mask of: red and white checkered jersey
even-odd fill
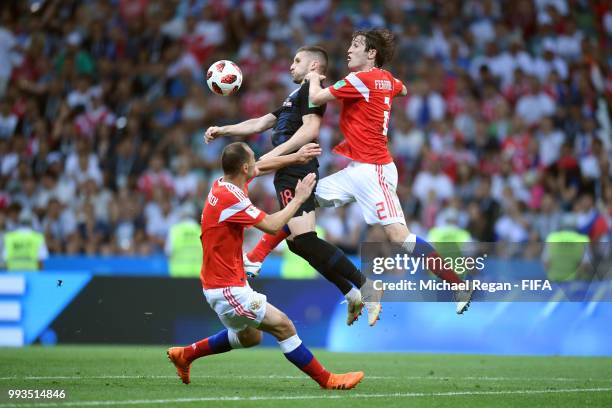
[[[248,197],[248,191],[246,186],[244,190],[233,184],[218,179],[214,183],[202,212],[201,223],[201,240],[203,251],[203,261],[201,271],[201,280],[203,288],[208,289],[220,288],[232,286],[245,286],[246,280],[243,264],[242,251],[244,229],[262,221],[266,214],[253,205]]]
[[[387,147],[387,134],[392,101],[395,96],[400,93],[403,87],[403,83],[391,75],[388,71],[377,68],[373,68],[367,71],[352,72],[329,88],[333,96],[342,102],[342,109],[340,119],[340,128],[345,138],[343,142],[334,148],[335,152],[358,162],[383,165],[393,162],[392,157]]]

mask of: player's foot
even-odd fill
[[[380,315],[382,311],[382,306],[380,302],[364,302],[367,311],[368,317],[368,324],[373,327],[380,318]]]
[[[362,380],[364,376],[364,372],[358,371],[360,372],[351,372],[343,374],[335,374],[331,373],[329,378],[326,384],[321,387],[325,389],[344,390],[348,390],[353,388]]]
[[[352,302],[348,301],[347,306],[347,325],[351,325],[356,321],[357,321],[359,316],[361,315],[363,307],[364,307],[364,303],[363,303],[360,298],[358,301]]]
[[[454,292],[455,299],[457,303],[456,308],[456,314],[462,314],[469,308],[474,290],[473,288],[470,288],[466,290],[458,290]]]
[[[245,272],[248,278],[255,278],[258,276],[262,266],[262,262],[256,262],[250,261],[246,253],[243,253],[243,263]]]
[[[167,355],[169,360],[173,363],[177,370],[177,374],[181,379],[184,384],[190,384],[190,368],[191,364],[188,360],[184,358],[183,352],[183,347],[172,347],[167,350]]]
[[[381,300],[383,295],[384,291],[375,289],[372,281],[368,279],[361,289],[365,307],[367,311],[368,315],[368,324],[373,327],[380,318],[380,314],[382,310]]]

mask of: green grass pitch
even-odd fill
[[[394,407],[612,407],[612,358],[537,357],[380,353],[331,353],[315,349],[315,354],[328,369],[337,372],[363,370],[367,375],[355,390],[347,391],[332,391],[322,390],[286,360],[278,349],[241,350],[197,360],[192,367],[192,384],[183,386],[166,357],[164,347],[64,346],[47,348],[35,346],[21,349],[0,349],[0,408],[28,406],[117,407],[201,407],[220,406],[303,407],[322,406],[345,407],[373,406]],[[65,390],[65,400],[9,400],[8,389]]]

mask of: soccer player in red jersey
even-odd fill
[[[223,126],[210,126],[205,133],[206,143],[220,136],[243,136],[269,129],[273,130],[271,141],[275,148],[264,155],[262,159],[276,157],[295,151],[305,144],[317,139],[322,118],[325,111],[325,105],[315,106],[309,103],[309,85],[303,79],[310,70],[324,74],[328,61],[327,52],[317,45],[298,48],[289,70],[293,81],[300,86],[291,92],[278,109],[261,117],[247,120],[236,124]],[[287,226],[275,234],[264,234],[258,243],[249,253],[244,255],[244,266],[248,276],[256,276],[264,259],[282,240],[287,239],[287,245],[290,250],[304,259],[323,276],[335,285],[344,296],[347,302],[347,324],[351,325],[356,321],[364,306],[360,289],[370,284],[365,276],[348,258],[342,250],[317,236],[315,218],[316,199],[313,193],[289,222]],[[318,177],[318,162],[316,157],[308,163],[284,167],[275,173],[274,184],[281,209],[293,199],[295,184],[306,175],[312,172]],[[369,325],[376,323],[375,318]]]
[[[184,347],[173,347],[167,350],[168,357],[175,366],[183,383],[190,384],[190,364],[200,357],[227,352],[236,348],[251,347],[260,343],[263,330],[276,337],[286,358],[325,389],[350,389],[357,385],[364,376],[363,372],[354,372],[343,374],[332,374],[324,368],[301,341],[291,320],[281,311],[267,302],[266,296],[255,291],[247,284],[243,263],[242,249],[244,229],[253,226],[269,233],[275,233],[283,227],[311,194],[315,184],[315,173],[310,173],[296,184],[294,199],[279,212],[269,215],[255,207],[248,199],[247,182],[264,171],[270,171],[295,163],[305,163],[321,151],[316,145],[305,145],[297,153],[269,159],[256,163],[253,152],[246,143],[236,142],[225,147],[221,159],[224,176],[214,182],[201,216],[201,239],[203,250],[203,259],[201,271],[201,281],[206,299],[226,328],[219,333]]]
[[[341,103],[340,127],[345,139],[333,151],[352,160],[347,167],[320,180],[316,188],[315,195],[320,206],[340,206],[356,201],[360,207],[367,223],[382,225],[388,239],[392,242],[400,244],[407,253],[430,258],[439,258],[437,252],[428,242],[408,230],[396,191],[398,176],[397,170],[387,146],[387,135],[393,97],[406,96],[408,92],[405,85],[381,67],[391,60],[394,50],[394,35],[385,28],[354,32],[347,55],[349,74],[332,86],[322,89],[321,81],[326,77],[316,72],[308,72],[305,79],[309,81],[309,101],[316,106],[335,100]],[[379,317],[381,292],[370,289],[364,297],[369,322]],[[444,267],[444,262],[427,262],[434,265],[432,272],[447,281],[459,284],[462,280],[453,270]],[[469,307],[472,291],[456,292],[458,314],[462,314]]]

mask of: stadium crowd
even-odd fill
[[[26,213],[44,235],[51,254],[148,254],[162,252],[170,226],[186,215],[197,218],[212,180],[219,175],[219,156],[228,139],[205,145],[202,138],[207,126],[229,124],[274,111],[294,87],[288,71],[295,49],[305,44],[322,44],[330,53],[327,85],[346,75],[346,53],[353,30],[385,26],[397,35],[396,57],[387,69],[407,84],[409,96],[395,99],[388,137],[400,175],[398,190],[410,228],[422,236],[433,226],[453,223],[469,231],[473,239],[485,242],[540,242],[550,233],[572,224],[596,241],[608,238],[612,224],[612,147],[610,113],[612,90],[612,9],[606,0],[403,0],[369,2],[328,0],[283,1],[261,0],[150,0],[12,1],[0,4],[0,231],[10,231]],[[382,240],[381,231],[364,225],[357,205],[321,211],[319,222],[329,240],[353,254],[362,240]],[[242,87],[235,97],[214,96],[206,87],[202,74],[214,60],[236,60],[245,75]],[[329,103],[319,139],[324,149],[320,169],[322,176],[343,167],[348,160],[329,151],[342,137],[338,129],[338,104]],[[252,201],[269,212],[277,207],[271,176],[258,179],[250,188]],[[271,148],[269,132],[250,136],[247,141],[259,155]]]

